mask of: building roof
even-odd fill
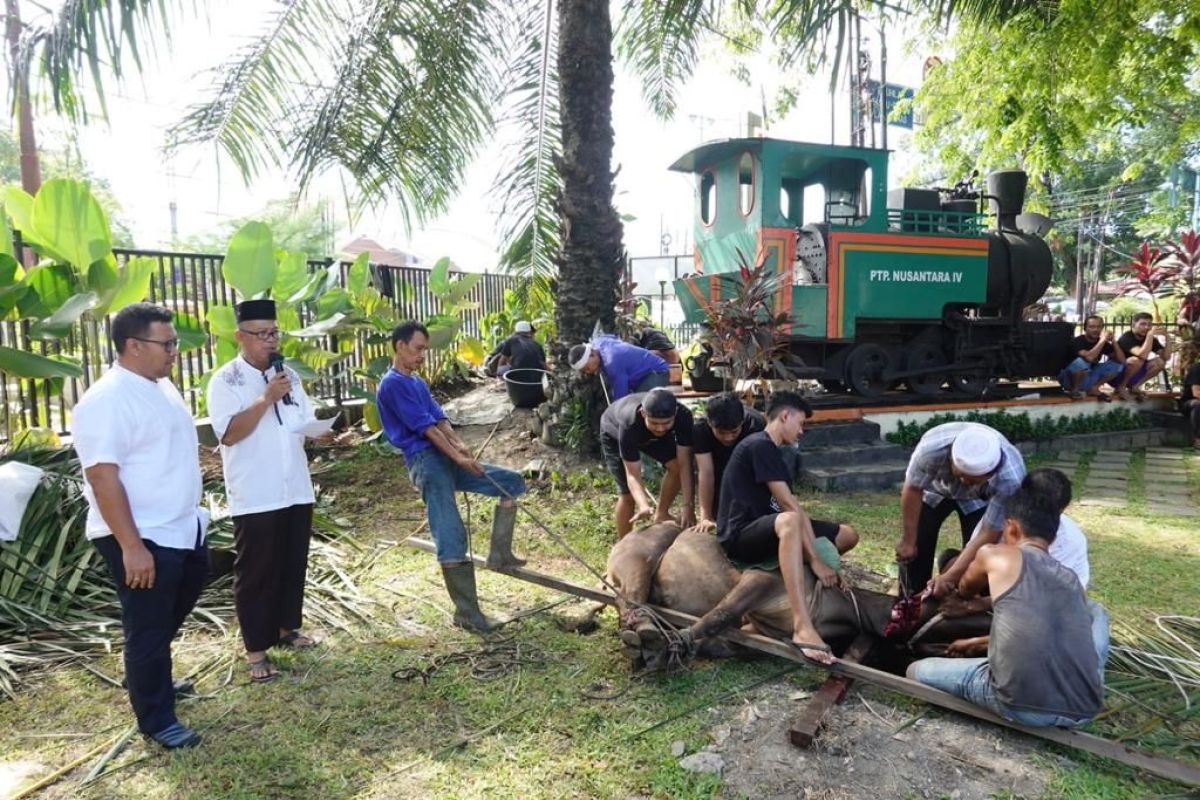
[[[418,257],[404,252],[400,250],[387,248],[374,240],[361,235],[339,249],[340,252],[352,257],[367,252],[370,263],[396,267],[412,266],[421,261]]]

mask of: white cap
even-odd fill
[[[951,455],[953,465],[963,474],[974,477],[987,475],[997,467],[1001,458],[1001,449],[1000,434],[994,430],[982,425],[972,425],[957,436],[952,444]]]
[[[593,351],[593,346],[589,343],[585,343],[582,354],[578,360],[570,365],[575,370],[581,370],[587,363]]]
[[[530,322],[525,320],[521,320],[515,323],[514,330],[515,333],[529,333],[533,332],[533,328]]]

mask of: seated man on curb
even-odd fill
[[[693,475],[692,469],[693,419],[691,411],[680,403],[668,389],[658,388],[649,392],[629,395],[615,402],[606,409],[601,420],[601,446],[605,463],[617,484],[618,494],[615,510],[615,524],[619,540],[632,530],[633,523],[653,516],[656,523],[670,520],[669,510],[677,494],[682,494],[681,526],[690,528],[695,522]],[[665,467],[656,512],[644,484],[640,459],[643,452]]]
[[[1088,395],[1104,400],[1112,399],[1101,392],[1100,387],[1105,383],[1114,381],[1123,371],[1124,354],[1114,342],[1112,332],[1105,329],[1104,319],[1097,315],[1086,317],[1083,334],[1074,338],[1070,347],[1073,358],[1059,374],[1058,378],[1063,388],[1073,399],[1081,399]]]
[[[1180,411],[1189,419],[1192,444],[1195,449],[1200,450],[1200,361],[1188,368],[1184,376],[1179,404]]]
[[[1117,346],[1125,356],[1125,370],[1116,386],[1118,399],[1129,400],[1132,394],[1139,402],[1145,398],[1145,392],[1140,387],[1163,371],[1171,355],[1171,342],[1163,326],[1154,326],[1152,314],[1141,312],[1134,315],[1132,329],[1124,333],[1117,341]],[[1162,335],[1166,342],[1165,346],[1157,339]]]
[[[1103,708],[1103,667],[1108,651],[1108,618],[1102,607],[1088,600],[1076,575],[1048,554],[1059,524],[1057,510],[1032,488],[1024,485],[1006,503],[1007,518],[1001,544],[982,546],[959,584],[959,593],[968,599],[990,587],[994,609],[986,657],[921,659],[908,666],[908,678],[950,693],[990,710],[1009,721],[1024,725],[1075,727],[1093,718]]]
[[[614,402],[632,393],[648,392],[652,388],[669,386],[669,365],[661,357],[642,348],[622,341],[611,335],[601,335],[585,344],[574,345],[568,353],[569,364],[574,369],[588,375],[602,372],[603,378],[606,382],[610,402]]]
[[[729,460],[737,446],[748,437],[765,429],[766,421],[762,413],[743,404],[734,392],[725,392],[708,399],[705,410],[705,418],[697,421],[694,438],[699,490],[699,529],[705,531],[716,530],[721,500],[720,489]],[[815,538],[826,538],[833,542],[840,553],[846,553],[860,541],[856,532],[850,524],[812,520]],[[785,463],[789,464],[790,486],[796,478],[796,467],[785,454]]]
[[[736,447],[723,476],[721,491],[722,496],[718,524],[718,538],[729,559],[754,564],[777,558],[792,613],[792,643],[807,657],[822,663],[833,663],[833,656],[811,621],[804,584],[804,561],[826,587],[840,584],[838,574],[820,558],[815,548],[813,523],[791,492],[792,476],[783,458],[781,446],[793,444],[802,436],[805,419],[813,413],[807,402],[797,393],[781,390],[768,399],[765,430],[749,436]]]
[[[494,513],[488,566],[491,570],[518,567],[527,563],[512,553],[512,540],[517,511],[516,498],[527,490],[521,474],[499,466],[480,463],[454,431],[441,407],[434,400],[426,383],[415,372],[424,361],[429,339],[427,327],[411,320],[397,326],[390,335],[394,351],[393,366],[378,384],[377,402],[384,433],[392,445],[402,450],[411,480],[422,495],[447,590],[455,606],[454,624],[475,633],[487,633],[496,626],[479,609],[473,562],[468,558],[466,530],[454,499],[456,490],[500,498]]]

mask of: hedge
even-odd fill
[[[1027,412],[1013,414],[1003,410],[988,412],[972,411],[965,414],[949,413],[935,415],[925,422],[899,423],[897,430],[886,435],[887,441],[906,446],[915,446],[925,432],[941,424],[958,421],[976,422],[987,425],[1003,434],[1010,442],[1029,441],[1043,441],[1069,435],[1133,430],[1149,427],[1150,423],[1141,416],[1122,407],[1103,413],[1073,417],[1043,417],[1032,421]]]

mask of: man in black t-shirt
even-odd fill
[[[615,522],[618,539],[629,533],[634,522],[653,517],[656,523],[671,520],[669,509],[677,494],[682,494],[681,526],[686,528],[695,524],[694,491],[692,468],[693,420],[691,411],[677,401],[667,388],[658,388],[648,392],[628,395],[616,401],[605,410],[601,420],[601,446],[606,465],[617,484],[619,493],[615,509]],[[664,465],[665,472],[661,485],[656,512],[643,482],[640,458],[643,453]]]
[[[734,392],[725,392],[707,400],[704,419],[696,421],[694,440],[694,453],[697,466],[699,505],[698,529],[715,531],[721,503],[720,489],[725,471],[734,450],[746,438],[765,429],[766,419],[762,413],[743,404]],[[857,545],[858,535],[851,525],[821,520],[812,520],[814,536],[831,540],[842,554]],[[798,471],[798,454],[793,447],[781,451],[790,476],[789,485],[793,484]]]
[[[1180,408],[1183,414],[1189,418],[1191,435],[1194,449],[1200,450],[1200,362],[1196,362],[1188,369],[1184,376],[1180,402]]]
[[[669,364],[675,364],[680,362],[676,346],[666,333],[647,324],[641,322],[641,328],[633,335],[631,343],[656,354]]]
[[[498,349],[499,361],[497,376],[501,377],[511,369],[545,369],[546,359],[542,346],[533,337],[535,330],[529,322],[523,320],[517,322],[514,327],[514,334],[504,341]]]
[[[1072,359],[1059,374],[1059,380],[1065,390],[1076,400],[1092,395],[1106,401],[1111,398],[1101,392],[1100,385],[1117,379],[1123,370],[1124,354],[1114,342],[1112,332],[1105,329],[1105,323],[1102,317],[1093,315],[1086,318],[1084,325],[1084,334],[1073,338],[1070,348]]]
[[[805,418],[812,415],[807,401],[794,392],[782,391],[771,395],[767,407],[765,430],[747,436],[734,450],[723,476],[717,538],[730,559],[756,564],[777,556],[792,612],[794,642],[805,656],[826,663],[832,663],[832,656],[812,623],[806,604],[803,565],[806,560],[818,579],[827,586],[839,585],[841,579],[816,553],[812,522],[791,493],[792,476],[783,458],[781,447],[792,444],[802,436]]]
[[[1125,356],[1125,367],[1122,377],[1116,385],[1118,399],[1130,400],[1130,392],[1140,403],[1145,397],[1145,393],[1139,386],[1162,372],[1171,354],[1171,344],[1164,327],[1153,325],[1151,313],[1140,312],[1133,317],[1133,327],[1119,338],[1117,344]],[[1158,340],[1158,336],[1164,336],[1166,346]]]

